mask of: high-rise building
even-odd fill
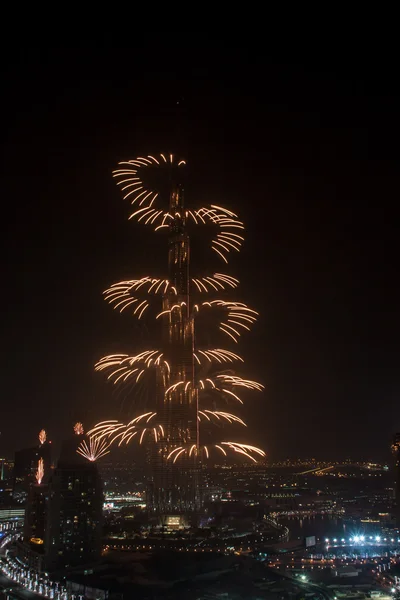
[[[393,438],[391,449],[394,457],[394,472],[395,478],[394,483],[396,510],[395,509],[396,519],[396,523],[399,528],[400,526],[400,433],[396,433]]]
[[[25,512],[23,535],[23,541],[17,543],[17,556],[28,567],[40,572],[44,570],[45,550],[44,541],[45,537],[48,501],[48,486],[44,484],[31,485],[29,489]]]
[[[147,499],[148,508],[162,516],[195,514],[201,503],[199,473],[202,463],[210,458],[210,453],[226,456],[228,451],[256,462],[256,456],[265,457],[264,451],[250,444],[219,439],[221,425],[246,426],[238,415],[225,411],[227,402],[243,402],[236,392],[237,388],[262,390],[261,384],[237,376],[227,363],[244,362],[239,355],[224,347],[208,348],[208,325],[230,342],[238,342],[241,334],[255,322],[257,313],[243,303],[221,298],[221,293],[236,288],[240,281],[224,272],[193,277],[189,271],[190,257],[189,223],[196,226],[206,226],[214,232],[210,248],[227,264],[229,252],[241,250],[243,224],[232,211],[216,205],[190,209],[185,206],[182,174],[185,162],[172,154],[159,154],[121,162],[114,176],[135,211],[129,216],[157,231],[162,229],[168,236],[168,271],[161,279],[150,276],[114,283],[104,294],[105,299],[121,312],[126,309],[139,319],[151,312],[162,331],[159,348],[145,350],[134,356],[115,354],[103,357],[95,366],[98,371],[111,371],[107,379],[124,387],[156,381],[156,390],[145,404],[147,410],[125,423],[109,420],[98,424],[89,433],[99,439],[108,439],[110,444],[117,440],[119,445],[135,440],[148,446],[152,474]],[[167,183],[168,193],[162,194],[159,176]],[[140,395],[132,393],[133,404],[140,405]],[[167,202],[162,207],[163,195]],[[151,311],[157,303],[157,312]],[[208,294],[216,295],[210,300]]]
[[[76,449],[82,437],[75,436],[64,443],[59,461],[49,481],[49,498],[45,537],[46,569],[51,570],[62,569],[78,565],[93,564],[101,555],[102,514],[103,497],[101,480],[96,465],[77,454]]]
[[[175,382],[184,381],[188,384],[178,392],[172,391],[165,393],[166,367],[157,370],[157,383],[156,396],[158,421],[165,434],[152,448],[152,473],[151,490],[149,494],[150,507],[162,514],[171,513],[188,513],[199,507],[198,473],[198,453],[186,454],[177,465],[167,459],[173,448],[184,445],[198,446],[197,391],[194,384],[194,315],[190,311],[189,292],[190,288],[189,269],[190,246],[185,219],[174,219],[173,224],[170,228],[168,243],[168,279],[171,285],[163,296],[162,310],[170,312],[171,318],[163,322],[162,351],[169,368],[169,379]],[[169,209],[171,216],[178,212],[184,215],[184,199],[182,186],[174,181],[171,185]],[[172,310],[177,305],[184,308],[180,310]]]
[[[46,520],[48,497],[48,486],[44,484],[37,484],[31,486],[30,490],[29,490],[25,513],[24,530],[24,542],[30,544],[34,544],[36,547],[44,544],[46,525]]]
[[[13,484],[14,490],[14,495],[22,491],[28,493],[30,485],[34,483],[39,460],[43,458],[44,472],[44,479],[46,480],[50,474],[51,462],[51,442],[46,442],[46,443],[33,447],[20,450],[15,452],[15,456],[13,476],[14,480]]]

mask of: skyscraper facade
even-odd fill
[[[88,433],[95,438],[120,445],[133,440],[148,447],[152,471],[147,502],[150,509],[160,515],[195,514],[201,503],[199,477],[200,465],[210,458],[210,452],[226,457],[228,452],[236,453],[256,463],[256,456],[265,457],[264,451],[250,444],[220,439],[221,426],[247,426],[241,417],[225,410],[227,403],[244,403],[236,392],[238,387],[262,391],[262,384],[235,376],[233,362],[243,362],[243,358],[225,347],[209,348],[208,330],[219,331],[218,336],[237,343],[243,331],[249,330],[258,313],[243,303],[221,298],[221,294],[237,287],[240,281],[224,272],[193,277],[190,272],[190,245],[188,225],[205,226],[212,234],[211,249],[227,264],[229,252],[240,250],[244,226],[235,213],[220,206],[212,205],[190,210],[185,206],[182,174],[185,161],[173,155],[159,154],[121,162],[114,174],[126,198],[135,208],[130,217],[157,231],[162,230],[167,234],[168,252],[168,271],[162,279],[150,276],[117,282],[104,292],[104,298],[120,311],[130,312],[139,319],[150,312],[161,328],[160,343],[157,348],[145,350],[134,356],[114,354],[103,357],[95,366],[96,370],[109,372],[107,380],[130,391],[131,404],[136,408],[145,406],[145,412],[138,413],[128,422],[121,423],[114,419],[99,423]],[[156,380],[155,393],[148,394],[148,402],[140,402],[141,394],[132,389],[139,382],[149,388]],[[167,184],[169,194],[162,194],[159,177]],[[205,334],[199,336],[199,319]],[[163,197],[169,203],[162,207]],[[161,202],[156,206],[158,195]]]
[[[44,479],[46,480],[50,474],[51,462],[51,444],[47,442],[43,444],[15,452],[15,457],[13,475],[13,490],[14,496],[19,493],[22,492],[28,493],[30,487],[34,482],[39,460],[43,458],[44,470]]]
[[[49,484],[49,498],[45,537],[46,568],[50,570],[63,569],[79,565],[91,564],[98,560],[101,554],[102,512],[103,497],[101,479],[95,464],[86,460],[75,451],[80,438],[74,435],[74,438],[65,443],[57,466],[52,475]]]
[[[152,449],[152,475],[148,499],[149,508],[162,514],[173,512],[184,513],[192,512],[199,508],[200,501],[198,475],[198,451],[185,455],[177,465],[167,459],[173,449],[183,445],[198,448],[199,442],[198,419],[198,394],[194,382],[194,319],[191,313],[189,268],[190,262],[190,242],[186,227],[183,185],[174,180],[171,184],[169,208],[171,219],[168,242],[168,279],[170,284],[162,300],[162,309],[171,315],[170,319],[163,321],[162,350],[167,365],[157,371],[157,416],[165,434]],[[173,385],[166,389],[167,369],[169,382],[185,381],[185,385],[176,390]]]
[[[48,486],[44,484],[36,485],[31,486],[28,494],[28,498],[26,506],[24,526],[24,542],[28,544],[34,544],[36,548],[43,545],[45,536],[48,495]]]
[[[393,438],[391,449],[394,457],[394,477],[395,505],[395,509],[396,525],[400,528],[400,433],[396,433]]]

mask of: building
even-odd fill
[[[394,486],[396,507],[395,509],[396,525],[400,528],[400,433],[396,433],[393,439],[391,448],[394,458],[394,473],[395,479]]]
[[[354,566],[350,565],[341,565],[343,566],[339,566],[333,570],[333,572],[336,577],[343,578],[349,578],[358,577],[360,571],[355,568]]]
[[[24,529],[24,543],[34,543],[36,546],[44,544],[48,498],[48,486],[43,484],[39,485],[32,485],[29,491],[25,514]]]
[[[194,383],[194,317],[188,311],[190,289],[189,266],[190,249],[185,220],[176,218],[170,227],[168,243],[168,276],[171,286],[163,296],[163,311],[170,311],[171,317],[168,322],[164,321],[163,334],[163,353],[168,367],[164,366],[157,371],[156,406],[160,424],[165,435],[152,448],[152,481],[149,487],[148,500],[149,507],[159,514],[190,513],[199,508],[200,503],[197,452],[186,453],[177,464],[167,458],[175,448],[191,446],[198,448],[198,393]],[[184,214],[183,187],[174,181],[171,185],[169,209],[171,215]],[[165,386],[167,367],[170,381],[175,382],[183,381],[188,382],[183,389],[176,391],[173,385],[166,391]],[[187,310],[173,310],[177,305],[187,307]]]
[[[164,228],[168,245],[168,269],[164,279],[146,277],[116,283],[104,292],[106,301],[123,310],[128,307],[139,320],[148,308],[158,304],[157,313],[151,310],[154,320],[159,319],[161,334],[157,350],[145,350],[134,356],[115,354],[103,357],[96,365],[96,371],[109,372],[107,380],[123,385],[127,382],[147,386],[145,380],[155,386],[155,392],[149,395],[144,414],[142,401],[134,399],[132,404],[141,404],[139,413],[126,423],[112,425],[113,421],[99,423],[93,430],[100,439],[119,439],[119,443],[134,441],[147,446],[151,473],[147,496],[147,504],[151,513],[160,517],[185,515],[191,522],[196,521],[202,502],[202,466],[213,454],[224,460],[228,454],[238,454],[252,462],[265,455],[264,451],[248,444],[220,439],[221,424],[245,423],[240,417],[225,412],[225,405],[233,399],[243,402],[233,390],[239,387],[262,391],[263,385],[236,377],[234,363],[244,360],[238,355],[222,348],[209,348],[211,330],[235,342],[239,341],[241,329],[249,330],[259,314],[242,302],[221,299],[220,291],[237,288],[239,281],[229,275],[216,273],[196,279],[191,271],[189,225],[208,226],[216,233],[210,248],[225,262],[229,262],[226,256],[231,250],[239,251],[243,238],[240,234],[244,226],[236,214],[220,206],[212,205],[191,210],[184,203],[183,167],[187,162],[172,154],[142,157],[133,160],[120,162],[113,174],[124,195],[135,208],[130,217],[156,230]],[[159,195],[161,202],[157,209],[155,202]],[[163,196],[169,204],[162,208]]]
[[[47,479],[50,473],[51,465],[51,442],[47,442],[37,446],[20,450],[15,453],[14,469],[13,476],[13,493],[14,497],[22,492],[28,493],[30,485],[34,483],[39,460],[42,458],[44,463],[44,478]]]
[[[46,570],[61,570],[75,566],[95,563],[99,559],[101,552],[102,520],[102,511],[103,497],[101,480],[96,464],[85,459],[75,452],[82,436],[75,436],[64,443],[59,461],[49,481],[49,497],[45,536]]]
[[[44,570],[45,551],[44,540],[45,536],[48,502],[48,486],[44,484],[32,484],[29,489],[27,499],[24,518],[23,537],[16,545],[17,556],[21,562],[30,568],[40,572]]]

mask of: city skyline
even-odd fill
[[[135,72],[142,87],[124,79],[122,99],[113,77],[101,79],[102,67],[88,55],[80,68],[75,56],[59,60],[60,74],[49,84],[45,84],[57,57],[35,60],[7,75],[10,85],[6,99],[9,138],[4,140],[3,178],[10,216],[4,224],[6,294],[2,298],[5,323],[6,370],[3,380],[4,403],[0,452],[7,455],[34,442],[38,430],[44,426],[54,443],[63,437],[73,421],[80,419],[86,427],[102,418],[110,398],[91,370],[97,356],[127,344],[132,335],[144,336],[146,332],[111,314],[101,302],[101,291],[116,277],[131,276],[133,248],[144,247],[144,236],[124,222],[119,196],[109,179],[115,161],[157,147],[172,147],[189,158],[191,195],[196,199],[207,197],[241,215],[247,226],[246,242],[231,274],[241,280],[243,298],[261,314],[258,327],[243,347],[252,380],[260,377],[266,386],[264,403],[254,400],[244,416],[255,433],[255,444],[265,448],[269,456],[386,456],[393,433],[400,429],[396,409],[400,386],[398,378],[399,290],[397,280],[397,234],[398,222],[396,170],[397,92],[389,83],[378,94],[361,68],[359,83],[350,81],[344,64],[330,71],[315,63],[261,61],[245,54],[218,80],[218,67],[226,60],[219,53],[209,75],[203,75],[208,55],[184,59],[172,81],[151,69],[150,58]],[[38,100],[28,105],[23,93],[36,72]],[[183,123],[178,136],[175,112],[176,97],[184,96]],[[144,258],[143,276],[160,256],[152,248]],[[272,85],[266,98],[258,77],[263,66]],[[86,82],[86,66],[93,66],[94,79]],[[126,62],[116,66],[115,78],[125,70]],[[198,66],[194,76],[189,74],[190,59]],[[68,59],[77,67],[71,74]],[[240,73],[246,83],[238,84]]]

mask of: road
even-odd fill
[[[29,600],[38,599],[37,595],[17,585],[12,581],[0,573],[0,594],[11,600],[15,599],[22,600]],[[4,592],[3,589],[12,587],[12,592]]]
[[[335,596],[332,590],[323,587],[316,583],[308,581],[306,582],[299,580],[300,579],[291,575],[292,574],[281,573],[277,570],[273,568],[274,573],[283,579],[289,580],[294,583],[298,587],[302,589],[306,592],[309,592],[311,587],[312,588],[317,591],[324,600],[334,600]]]

